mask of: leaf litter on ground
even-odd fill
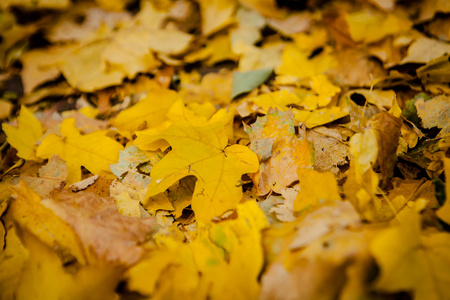
[[[394,299],[450,299],[450,181],[449,77],[450,7],[446,0],[400,1],[316,1],[251,0],[107,1],[42,1],[18,0],[0,2],[0,116],[3,128],[0,137],[0,299]]]

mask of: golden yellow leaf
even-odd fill
[[[125,275],[128,280],[128,287],[130,290],[138,292],[143,295],[153,295],[160,287],[158,284],[162,272],[171,264],[183,265],[189,267],[186,269],[180,268],[179,271],[185,271],[182,273],[187,275],[190,269],[195,269],[195,265],[187,245],[181,244],[174,239],[159,237],[157,241],[163,245],[162,249],[156,249],[152,251],[137,264],[128,270]],[[194,272],[184,279],[190,282],[190,281],[194,280],[195,285],[192,289],[198,284],[197,274]],[[174,287],[175,289],[180,286],[175,283]]]
[[[294,93],[287,90],[283,90],[281,91],[276,91],[259,95],[255,97],[248,100],[249,104],[253,104],[253,110],[266,114],[270,108],[277,109],[281,111],[288,111],[288,105],[293,104],[297,104],[301,99]]]
[[[314,76],[310,78],[309,84],[314,94],[309,94],[304,97],[300,97],[301,99],[297,104],[307,109],[313,110],[319,107],[323,107],[327,105],[331,102],[333,96],[334,96],[340,92],[340,88],[332,84],[325,75],[319,74]]]
[[[202,33],[207,36],[223,28],[228,25],[232,22],[232,14],[234,13],[236,6],[236,2],[233,0],[200,0],[199,3],[201,12],[202,20]]]
[[[122,72],[129,78],[133,78],[138,72],[148,72],[155,71],[161,64],[155,57],[153,53],[149,50],[153,44],[149,37],[150,34],[147,30],[139,28],[133,28],[129,29],[122,29],[114,36],[110,43],[102,53],[102,59],[108,64],[110,64],[112,69]]]
[[[421,218],[419,214],[412,209],[406,208],[399,214],[395,223],[376,237],[370,245],[370,249],[381,269],[381,273],[375,284],[377,290],[385,292],[393,292],[408,291],[413,292],[415,300],[430,299],[446,299],[450,292],[450,277],[448,271],[450,267],[450,234],[443,232],[421,232]]]
[[[9,116],[11,112],[13,107],[12,103],[0,100],[0,119],[4,119],[8,117]]]
[[[21,300],[34,299],[38,300],[55,299],[67,300],[84,299],[116,299],[117,295],[115,294],[114,289],[118,282],[122,271],[119,267],[113,265],[99,264],[95,264],[81,267],[70,271],[66,269],[58,256],[53,250],[53,248],[48,246],[32,235],[27,232],[23,232],[22,236],[25,245],[29,252],[29,259],[22,270],[18,285],[15,291],[15,299]]]
[[[16,227],[11,219],[10,214],[2,215],[2,222],[8,231],[6,236],[2,237],[6,243],[0,252],[0,299],[13,299],[15,291],[19,282],[22,270],[26,265],[29,255],[29,253],[20,240],[18,233],[18,228]]]
[[[18,121],[18,129],[8,124],[4,123],[2,125],[3,130],[7,136],[8,143],[18,151],[17,156],[26,159],[35,159],[35,145],[37,141],[41,138],[42,134],[42,127],[39,121],[34,117],[33,113],[24,106],[22,106],[19,114]]]
[[[144,137],[148,143],[164,139],[172,146],[172,150],[158,163],[151,169],[151,181],[147,195],[148,198],[164,191],[180,179],[187,176],[194,176],[198,179],[193,193],[192,206],[198,221],[208,221],[230,209],[234,209],[237,203],[241,200],[242,192],[239,182],[242,174],[256,172],[258,167],[258,161],[256,155],[245,146],[237,145],[227,146],[227,138],[223,122],[218,122],[198,127],[181,121],[174,124],[161,133],[152,134],[144,131],[138,134],[138,138]]]
[[[121,130],[126,130],[132,132],[138,129],[140,126],[145,125],[149,128],[155,128],[168,119],[166,115],[171,107],[179,98],[175,91],[163,89],[149,91],[146,97],[141,100],[135,105],[120,112],[115,119],[111,121],[112,125]]]
[[[352,39],[357,42],[362,42],[369,43],[378,41],[389,35],[400,33],[409,30],[412,24],[410,20],[398,14],[390,13],[386,14],[370,10],[359,10],[346,15],[346,19]]]
[[[68,83],[73,87],[83,91],[90,92],[113,85],[119,84],[126,75],[119,71],[115,71],[107,72],[102,65],[102,54],[103,52],[109,44],[108,40],[104,39],[102,40],[98,40],[77,49],[66,55],[63,60],[60,61],[58,65]]]
[[[312,128],[332,122],[348,115],[348,112],[337,106],[333,106],[329,108],[327,107],[318,109],[311,111],[305,110],[293,109],[293,113],[296,121],[301,122],[307,126],[308,128]]]
[[[282,57],[282,64],[277,69],[277,74],[282,75],[292,75],[301,78],[305,78],[324,73],[336,67],[338,63],[334,56],[330,53],[330,49],[326,47],[321,53],[309,59],[309,53],[300,49],[291,43],[285,46]]]
[[[294,203],[294,210],[298,211],[315,206],[322,203],[341,199],[336,179],[333,173],[329,172],[321,173],[312,169],[299,167],[297,171],[300,184],[300,191],[297,196]]]
[[[117,206],[118,210],[118,212],[122,215],[132,217],[140,217],[141,213],[140,212],[140,204],[138,200],[133,200],[127,192],[124,192],[119,195],[115,197],[114,198],[115,205]]]
[[[119,155],[119,151],[123,150],[123,146],[112,139],[106,136],[106,131],[98,131],[85,135],[81,135],[75,125],[75,118],[67,118],[61,124],[61,135],[51,134],[44,139],[37,150],[37,156],[48,159],[56,154],[66,161],[68,170],[67,183],[72,184],[81,180],[81,165],[94,174],[98,174],[104,171],[110,172],[110,164],[116,163]]]
[[[230,297],[234,299],[257,299],[259,292],[258,276],[263,265],[263,253],[261,245],[261,230],[267,226],[267,221],[264,215],[255,202],[249,201],[237,206],[237,217],[219,223],[199,224],[198,235],[192,243],[186,244],[166,236],[157,236],[156,241],[157,247],[152,251],[140,262],[127,271],[128,288],[155,299],[163,299],[183,297],[187,299],[222,299]]]
[[[292,35],[292,38],[295,44],[299,49],[307,51],[312,51],[326,44],[327,38],[327,31],[323,28],[316,28],[309,34],[308,34],[304,32],[297,33]]]
[[[66,52],[71,50],[71,47],[51,47],[43,50],[37,49],[26,52],[21,58],[23,66],[21,72],[21,76],[25,92],[29,93],[37,86],[47,81],[55,79],[59,76],[60,72],[56,65],[58,58],[66,54]]]

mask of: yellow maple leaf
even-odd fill
[[[421,216],[412,209],[408,209],[403,210],[398,216],[395,225],[385,230],[374,239],[370,245],[370,249],[376,260],[380,266],[381,272],[375,286],[380,291],[388,292],[413,291],[415,300],[433,299],[446,299],[450,293],[450,277],[448,271],[450,267],[450,234],[443,232],[437,232],[429,233],[421,232]]]
[[[81,180],[81,165],[94,174],[98,174],[103,171],[110,172],[110,165],[118,162],[119,151],[123,150],[123,146],[105,135],[107,131],[98,131],[85,135],[81,135],[75,125],[75,118],[67,118],[61,124],[61,135],[51,134],[44,139],[37,150],[37,156],[48,159],[56,154],[66,161],[68,170],[67,183],[71,184]]]
[[[234,209],[236,205],[242,198],[242,190],[239,183],[242,174],[256,172],[258,168],[258,160],[255,154],[246,147],[241,145],[232,145],[227,147],[228,140],[223,123],[219,122],[196,127],[186,122],[181,121],[172,125],[161,133],[152,133],[148,131],[141,132],[137,137],[145,139],[146,143],[151,143],[162,139],[167,141],[172,146],[172,150],[158,163],[151,169],[151,181],[147,194],[147,198],[155,195],[164,191],[180,179],[187,176],[194,176],[198,178],[192,200],[192,206],[198,221],[208,221],[230,209]]]
[[[174,91],[163,89],[159,89],[157,90],[149,91],[146,97],[133,106],[120,112],[115,119],[111,121],[112,125],[120,130],[135,131],[145,122],[147,128],[155,128],[168,119],[166,115],[173,104],[179,99],[178,94]]]
[[[24,106],[22,106],[19,114],[18,121],[19,126],[16,128],[8,124],[2,124],[2,128],[7,136],[8,143],[18,151],[17,156],[24,159],[35,159],[35,145],[37,141],[41,138],[42,134],[42,127],[39,121],[34,117],[33,113]]]

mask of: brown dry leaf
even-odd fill
[[[448,1],[444,0],[426,0],[421,3],[421,5],[419,20],[421,21],[425,21],[431,19],[435,14],[440,12],[442,13],[446,13],[450,12],[450,5]]]
[[[18,186],[14,187],[12,193],[15,198],[11,203],[9,209],[11,218],[17,224],[16,226],[31,233],[43,243],[50,247],[56,247],[57,252],[65,262],[71,261],[75,258],[79,263],[84,264],[90,261],[89,253],[84,249],[81,241],[75,230],[67,223],[56,215],[53,211],[42,204],[40,197],[27,187],[25,183],[21,181]]]
[[[64,182],[67,176],[67,168],[66,163],[62,159],[55,155],[51,158],[47,164],[39,169],[39,177],[25,176],[21,177],[27,185],[29,187],[41,197],[44,198],[50,196],[54,189],[60,189],[64,186]]]
[[[315,149],[314,169],[320,172],[325,172],[330,171],[338,177],[340,172],[339,167],[348,163],[349,157],[349,147],[346,142],[339,129],[335,128],[329,128],[321,126],[307,132],[307,137],[310,142],[313,143]]]
[[[231,93],[233,77],[232,73],[225,69],[217,73],[208,73],[201,79],[201,83],[181,83],[180,95],[187,104],[193,102],[200,103],[211,102],[214,104],[225,105],[231,102]]]
[[[388,190],[392,188],[392,183],[389,181],[393,178],[395,164],[397,160],[397,155],[396,157],[402,123],[402,119],[398,118],[387,112],[383,111],[371,118],[368,123],[368,127],[374,130],[377,139],[378,151],[377,162],[380,168],[381,174],[381,180],[380,187]]]
[[[63,42],[75,42],[75,41],[88,43],[99,38],[108,36],[114,29],[122,24],[131,20],[131,15],[127,12],[115,12],[107,11],[99,7],[86,3],[73,6],[59,17],[53,26],[47,30],[47,38],[54,43]],[[80,22],[80,17],[82,17],[83,22]]]
[[[416,107],[418,116],[422,119],[422,123],[425,128],[430,128],[434,127],[443,128],[443,131],[450,126],[450,97],[446,95],[440,95],[425,102],[423,99],[420,99],[414,103],[415,107]]]
[[[365,288],[367,275],[360,277],[354,276],[344,277],[348,269],[363,265],[366,270],[371,264],[367,243],[371,240],[373,234],[369,231],[360,232],[356,230],[360,225],[360,220],[358,215],[349,203],[338,201],[317,208],[309,214],[279,229],[272,228],[266,233],[265,245],[271,259],[270,263],[262,278],[262,284],[261,299],[332,299],[347,285],[359,285]]]
[[[425,37],[420,37],[413,42],[409,47],[407,56],[402,59],[401,64],[410,63],[426,63],[433,59],[437,58],[445,54],[450,52],[450,45],[447,43],[433,39]]]
[[[347,48],[334,53],[335,60],[339,63],[333,70],[328,71],[336,83],[347,85],[356,86],[370,87],[373,83],[375,79],[381,78],[387,75],[386,71],[378,61],[370,57],[368,52],[363,49]]]
[[[38,49],[26,52],[21,58],[23,66],[21,73],[22,80],[25,92],[31,92],[34,88],[43,83],[57,78],[60,74],[60,71],[57,65],[58,59],[64,58],[68,53],[74,49],[73,46],[67,46],[65,47],[56,47],[46,48],[42,50]]]
[[[99,259],[115,263],[126,265],[130,265],[138,261],[144,250],[139,245],[146,240],[147,235],[157,230],[157,226],[154,218],[146,218],[140,219],[123,216],[119,214],[112,198],[99,197],[87,192],[82,191],[75,194],[68,192],[64,192],[56,195],[51,199],[46,199],[42,201],[43,205],[52,211],[73,228],[78,235],[88,253]]]
[[[313,21],[313,17],[312,13],[306,11],[303,12],[291,14],[287,17],[283,19],[271,18],[267,19],[268,25],[275,29],[279,32],[285,35],[290,35],[302,32],[308,31],[310,28]]]

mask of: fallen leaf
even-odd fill
[[[20,280],[20,276],[28,261],[29,257],[29,251],[25,248],[18,235],[18,228],[13,223],[13,219],[12,221],[8,214],[2,217],[2,227],[4,223],[8,234],[2,237],[4,244],[0,253],[0,299],[13,299],[15,293]]]
[[[431,19],[435,14],[440,12],[444,13],[448,13],[450,10],[450,6],[448,2],[444,0],[426,0],[421,3],[421,7],[419,20],[421,21],[425,21]]]
[[[174,296],[183,296],[195,299],[221,299],[225,295],[230,295],[235,299],[252,299],[258,296],[259,291],[258,276],[263,264],[263,254],[262,247],[258,246],[261,241],[261,230],[266,226],[267,222],[262,212],[254,202],[246,202],[237,206],[237,217],[233,219],[206,225],[200,229],[196,238],[191,244],[185,244],[166,237],[158,237],[156,249],[148,254],[145,259],[128,270],[126,276],[128,280],[128,289],[156,299],[163,299]],[[167,278],[178,279],[175,281]]]
[[[390,190],[392,186],[391,180],[394,174],[394,169],[397,158],[396,154],[398,149],[400,133],[401,133],[402,119],[398,118],[387,112],[383,111],[371,118],[368,123],[368,127],[376,134],[378,149],[377,162],[380,167],[381,175],[381,182],[380,187],[384,189]]]
[[[64,267],[58,256],[50,246],[44,244],[33,236],[24,232],[22,236],[25,244],[29,252],[29,258],[23,268],[15,293],[15,299],[80,299],[84,298],[95,299],[115,299],[117,295],[114,291],[120,277],[121,269],[112,265],[98,264],[83,267],[75,271],[69,272]],[[34,278],[40,278],[39,282]]]
[[[57,247],[57,252],[66,262],[75,259],[83,265],[90,261],[90,257],[83,247],[79,237],[72,227],[59,217],[50,209],[44,206],[41,202],[41,198],[25,185],[22,181],[18,186],[13,189],[12,193],[15,198],[9,207],[10,215],[19,228],[27,231],[34,235],[43,243],[51,247]]]
[[[411,44],[408,49],[408,53],[401,62],[401,64],[410,63],[426,63],[431,60],[439,57],[445,54],[450,52],[450,45],[447,43],[433,39],[425,37],[420,37]]]
[[[443,232],[421,232],[421,224],[420,215],[412,209],[402,210],[397,219],[398,224],[394,224],[391,228],[386,229],[375,238],[370,245],[370,249],[381,269],[381,273],[376,282],[375,286],[377,290],[388,292],[407,291],[413,292],[415,299],[441,299],[447,295],[450,280],[447,271],[449,263],[448,250],[450,247],[450,234]]]
[[[350,156],[349,148],[345,140],[345,136],[343,136],[338,128],[329,128],[324,126],[322,127],[317,127],[310,131],[307,131],[307,138],[314,146],[314,163],[313,168],[320,172],[325,172],[329,171],[336,175],[340,173],[339,167],[347,164]]]
[[[336,67],[337,67],[337,61],[331,53],[330,49],[326,48],[319,54],[310,59],[309,58],[309,53],[303,51],[294,45],[293,44],[289,44],[284,47],[282,58],[282,64],[276,69],[276,73],[280,75],[292,75],[301,78],[305,78],[324,73]]]
[[[44,206],[58,216],[74,230],[80,238],[86,251],[92,256],[98,259],[125,265],[130,265],[138,261],[144,250],[138,245],[144,241],[149,233],[157,231],[157,226],[154,218],[136,218],[124,216],[119,214],[113,199],[96,196],[92,193],[81,191],[75,195],[70,192],[62,193],[50,199],[46,199],[42,202]]]
[[[12,146],[18,151],[17,156],[26,159],[36,159],[35,150],[35,145],[37,141],[41,138],[43,130],[41,125],[32,112],[22,105],[21,108],[18,119],[18,129],[8,124],[4,123],[2,125],[3,130],[7,136],[8,143]]]
[[[340,200],[339,191],[335,176],[331,172],[323,173],[311,169],[299,167],[297,171],[300,184],[300,191],[297,196],[294,203],[294,211],[300,211],[305,210],[323,203]]]
[[[102,62],[101,60],[103,51],[109,46],[109,40],[99,40],[86,45],[86,46],[75,49],[70,53],[65,55],[64,60],[59,62],[58,66],[70,86],[82,91],[89,92],[110,86],[119,84],[125,76],[121,71],[115,71],[109,72],[102,67]]]
[[[164,191],[180,179],[187,176],[195,176],[198,180],[195,187],[192,200],[192,207],[196,215],[197,220],[206,222],[228,210],[234,208],[242,196],[242,190],[238,183],[242,174],[255,172],[258,166],[257,157],[246,147],[239,145],[234,145],[227,147],[227,140],[223,124],[219,123],[210,124],[199,127],[195,127],[185,122],[178,122],[161,133],[152,135],[142,132],[138,137],[145,137],[148,144],[161,139],[166,140],[172,147],[171,151],[157,164],[152,168],[151,175],[152,179],[147,194],[148,198]]]
[[[450,112],[449,97],[444,95],[440,95],[429,100],[425,102],[423,99],[418,99],[414,104],[417,110],[417,115],[421,118],[424,128],[430,128],[434,127],[443,128],[450,126],[448,120],[450,120]]]
[[[41,197],[44,198],[50,196],[53,190],[62,188],[68,173],[66,163],[62,159],[55,155],[49,159],[49,162],[44,166],[39,169],[39,177],[27,176],[26,175],[21,177],[28,187],[29,187]]]
[[[305,138],[299,138],[295,135],[294,124],[294,119],[291,111],[284,112],[274,109],[270,109],[265,117],[259,117],[255,123],[245,129],[249,135],[251,142],[250,148],[257,154],[260,159],[260,164],[259,171],[252,176],[258,195],[265,195],[272,190],[279,193],[292,183],[298,179],[296,171],[298,167],[308,167],[312,166],[314,159],[313,149],[309,143]]]
[[[98,175],[94,175],[71,185],[68,187],[70,188],[72,192],[76,192],[87,189],[90,186],[94,184],[99,177]]]
[[[252,71],[244,72],[237,72],[233,73],[233,84],[231,92],[231,98],[234,98],[239,95],[243,93],[249,92],[257,87],[265,81],[269,77],[273,70],[269,68],[268,69],[264,69]]]
[[[380,40],[389,35],[400,33],[407,30],[411,27],[412,23],[410,20],[398,13],[389,13],[385,14],[370,10],[360,10],[346,15],[346,19],[352,39],[357,42],[371,43]]]
[[[207,36],[231,24],[232,20],[232,15],[235,10],[236,6],[235,1],[231,0],[216,0],[212,1],[204,0],[200,0],[199,2],[202,19],[202,33]]]
[[[319,126],[329,123],[344,117],[348,115],[348,112],[341,108],[336,106],[329,108],[322,108],[311,111],[305,110],[293,109],[293,112],[295,120],[304,124],[309,128],[313,128]]]
[[[85,135],[81,135],[75,125],[75,121],[72,117],[63,121],[61,125],[61,135],[52,134],[47,136],[38,147],[37,152],[37,156],[44,158],[49,158],[56,154],[66,161],[68,170],[67,183],[71,184],[81,180],[81,166],[85,167],[91,172],[96,175],[103,171],[109,172],[109,165],[117,162],[118,156],[118,152],[124,149],[122,145],[105,135],[106,131],[98,131]]]

